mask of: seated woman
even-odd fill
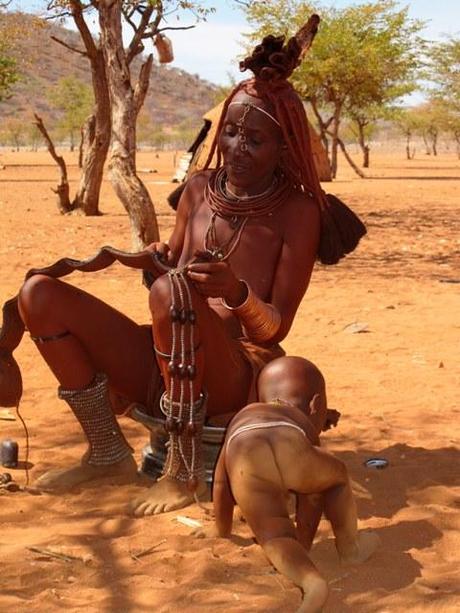
[[[185,506],[205,489],[201,444],[201,434],[205,415],[233,414],[253,399],[257,374],[266,363],[283,354],[279,344],[287,335],[310,280],[315,258],[331,264],[355,247],[365,230],[357,218],[344,205],[339,218],[347,225],[345,243],[334,219],[334,209],[322,191],[314,167],[303,103],[286,79],[297,64],[312,27],[311,23],[283,47],[284,38],[268,37],[241,66],[253,70],[255,77],[240,84],[228,97],[207,165],[216,153],[217,169],[208,168],[189,179],[179,203],[174,231],[168,242],[149,246],[159,271],[150,289],[151,331],[83,291],[47,275],[36,274],[27,280],[19,295],[19,312],[40,352],[59,382],[59,397],[67,401],[81,425],[90,445],[78,466],[48,472],[37,480],[37,486],[49,490],[66,488],[108,475],[136,473],[132,450],[119,427],[110,403],[109,388],[158,412],[161,407],[170,438],[164,476],[132,505],[135,515],[160,513]]]

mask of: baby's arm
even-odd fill
[[[231,490],[228,476],[225,465],[225,444],[219,456],[214,476],[213,491],[213,499],[217,532],[220,537],[229,537],[231,533],[233,517],[233,511],[235,502]]]
[[[235,502],[231,490],[225,466],[225,444],[219,456],[214,475],[213,486],[214,522],[206,526],[195,529],[191,534],[198,538],[212,538],[219,537],[228,538],[231,534],[233,515],[233,510]]]
[[[324,503],[322,494],[297,494],[296,515],[296,529],[298,541],[309,551],[311,547],[323,512]]]

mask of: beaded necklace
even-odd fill
[[[292,188],[291,183],[286,179],[284,175],[278,174],[275,175],[275,180],[269,188],[261,193],[252,196],[236,197],[232,196],[226,187],[227,179],[227,175],[225,167],[221,167],[216,172],[211,175],[205,188],[205,198],[213,212],[219,216],[224,218],[241,217],[260,217],[274,212],[278,207],[284,203]]]
[[[263,192],[254,195],[238,196],[232,193],[227,186],[227,174],[225,168],[222,167],[212,174],[205,188],[205,198],[212,212],[211,218],[204,239],[204,249],[213,258],[223,262],[233,253],[238,245],[245,226],[249,218],[254,218],[272,214],[284,202],[293,188],[282,174],[275,174],[272,184]],[[227,220],[234,233],[222,245],[217,241],[216,222],[217,216]]]

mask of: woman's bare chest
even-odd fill
[[[255,289],[254,284],[261,290],[265,292],[272,281],[282,246],[282,228],[278,214],[274,214],[251,218],[240,217],[226,218],[213,214],[204,202],[189,218],[185,235],[184,247],[180,260],[182,264],[191,260],[197,252],[206,252],[216,260],[228,261],[236,275],[248,281]]]

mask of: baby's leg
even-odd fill
[[[357,532],[357,518],[356,505],[348,476],[345,471],[344,482],[331,488],[324,493],[325,511],[334,532],[337,551],[342,563],[349,565],[359,564],[367,560],[373,553],[380,543],[380,539],[376,533],[368,531]]]
[[[297,494],[296,507],[296,520],[297,538],[302,545],[308,550],[310,550],[324,509],[324,503],[322,494]]]
[[[328,596],[327,582],[323,579],[309,557],[306,548],[297,540],[295,526],[289,517],[285,492],[281,479],[270,445],[265,442],[254,441],[255,437],[251,437],[251,456],[257,455],[257,466],[261,468],[255,474],[252,463],[247,462],[247,457],[240,452],[234,461],[226,459],[233,495],[256,538],[270,561],[278,571],[290,579],[302,589],[304,594],[302,604],[299,610],[306,613],[320,612]]]
[[[302,493],[323,493],[325,512],[332,526],[336,541],[336,547],[342,562],[348,564],[356,564],[365,561],[375,550],[379,542],[377,535],[373,533],[358,533],[356,504],[353,496],[347,471],[344,463],[325,451],[314,447],[308,447],[297,462],[294,478],[299,478],[294,489]]]
[[[301,588],[303,592],[303,601],[297,612],[310,613],[320,612],[328,597],[328,584],[318,571],[310,559],[305,548],[296,540],[295,536],[274,536],[268,540],[260,543],[266,555],[275,568]]]

